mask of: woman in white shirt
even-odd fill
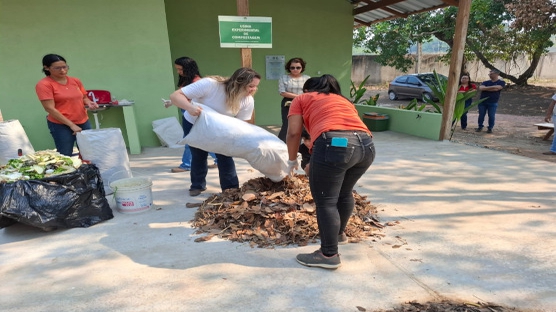
[[[281,102],[281,108],[282,126],[278,136],[282,141],[286,142],[286,137],[288,126],[288,120],[289,106],[295,97],[303,93],[303,85],[311,76],[301,74],[305,71],[306,63],[302,58],[296,57],[291,59],[286,63],[285,68],[288,74],[281,76],[279,80],[279,93],[283,98]]]
[[[227,78],[216,76],[212,76],[201,79],[172,93],[169,98],[174,105],[185,110],[184,117],[187,122],[184,126],[184,135],[189,134],[194,122],[201,112],[202,108],[191,103],[193,101],[203,104],[222,114],[240,119],[252,123],[252,118],[254,107],[254,101],[253,96],[256,91],[261,78],[260,74],[249,68],[240,68],[233,73],[231,77]],[[208,152],[201,149],[190,146],[192,156],[191,169],[191,186],[189,190],[190,196],[197,196],[206,189],[206,176],[208,171],[207,160]],[[222,190],[240,188],[233,158],[221,154],[217,154],[220,183]]]

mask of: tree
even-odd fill
[[[431,34],[424,31],[421,27],[427,18],[426,14],[416,14],[404,19],[397,19],[386,22],[377,23],[367,27],[358,28],[354,32],[354,45],[363,47],[367,52],[378,53],[376,60],[381,65],[393,67],[405,72],[409,70],[414,64],[414,59],[408,53],[410,47],[418,42],[423,43],[431,40]]]
[[[479,59],[487,68],[501,70],[501,77],[509,80],[518,85],[525,85],[532,76],[539,63],[541,56],[546,53],[553,43],[550,39],[556,32],[555,20],[556,12],[556,6],[553,0],[474,0],[471,7],[471,11],[466,42],[465,59],[469,61]],[[414,59],[407,55],[410,46],[418,42],[428,42],[433,36],[444,42],[452,49],[457,7],[449,7],[434,11],[411,16],[406,19],[394,20],[375,24],[365,28],[361,28],[354,31],[354,45],[363,47],[369,52],[380,54],[377,60],[380,64],[394,67],[405,72],[414,64]],[[516,60],[524,54],[530,62],[529,68],[523,69],[515,67]],[[501,60],[510,65],[506,68],[495,68],[494,60]],[[450,58],[450,52],[443,58],[447,62]]]

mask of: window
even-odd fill
[[[415,85],[420,85],[420,83],[418,79],[416,77],[410,76],[408,79],[408,84]]]

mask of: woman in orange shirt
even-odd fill
[[[54,140],[57,151],[61,154],[69,156],[73,155],[73,149],[76,139],[75,134],[83,130],[91,129],[91,127],[86,110],[86,106],[92,109],[97,109],[98,105],[89,99],[83,85],[79,79],[67,75],[69,68],[65,60],[62,56],[55,54],[48,54],[43,57],[43,71],[47,77],[40,80],[35,87],[37,95],[44,108],[48,113],[47,120],[47,125]]]
[[[301,135],[304,125],[310,135],[311,141],[310,149],[312,153],[310,160],[309,181],[311,192],[315,203],[321,244],[321,248],[313,253],[297,255],[296,259],[300,263],[307,266],[335,269],[341,265],[338,250],[338,243],[347,243],[347,237],[344,231],[354,208],[353,187],[359,179],[367,170],[374,160],[375,150],[371,134],[359,116],[353,104],[341,94],[340,86],[335,78],[329,74],[308,79],[303,86],[304,93],[296,97],[292,102],[288,116],[287,144],[289,157],[288,163],[290,176],[298,166],[297,154]]]

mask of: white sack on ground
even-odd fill
[[[106,195],[114,193],[109,184],[112,182],[121,179],[132,177],[128,154],[120,128],[105,128],[99,129],[85,130],[78,133],[76,137],[82,159],[87,160],[96,165],[99,169],[103,182]]]
[[[273,134],[260,127],[253,125],[241,120],[218,113],[206,106],[198,103],[193,104],[202,106],[203,111],[197,119],[190,132],[180,143],[232,157],[238,157],[247,160],[251,166],[259,171],[274,182],[280,182],[286,175],[288,155],[286,144]]]
[[[183,130],[176,117],[170,117],[152,121],[153,130],[159,139],[162,146],[173,148],[183,148],[183,145],[178,144],[183,138]]]
[[[26,133],[19,120],[8,120],[0,122],[0,165],[5,165],[11,159],[18,158],[18,149],[22,150],[23,155],[32,154],[35,152],[26,134]]]

